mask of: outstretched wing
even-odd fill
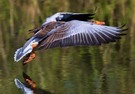
[[[53,33],[47,38],[40,42],[38,47],[37,49],[45,48],[45,49],[49,48],[58,47],[73,46],[82,45],[99,45],[103,43],[114,42],[119,39],[120,39],[121,34],[122,36],[121,32],[126,30],[127,29],[122,29],[122,27],[116,27],[101,25],[99,25],[88,22],[73,20],[74,21],[67,22],[64,24],[55,29],[51,30],[55,33]]]

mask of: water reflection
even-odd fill
[[[36,87],[36,83],[25,73],[23,71],[23,76],[25,83],[21,82],[19,79],[15,78],[14,80],[16,87],[22,90],[23,94],[53,94],[48,91],[44,90],[40,88],[38,88]]]
[[[27,87],[25,87],[27,86],[23,84],[19,79],[15,78],[14,82],[15,80],[15,84],[17,87],[18,88],[22,90],[24,94],[35,94],[33,90]]]

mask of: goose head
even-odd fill
[[[64,16],[63,13],[59,12],[60,13],[55,13],[55,14],[47,18],[46,19],[44,23],[41,25],[44,25],[50,22],[55,21],[55,22],[58,21],[62,20]]]
[[[43,24],[41,25],[45,25],[45,24],[53,21],[57,22],[55,21],[65,21],[65,22],[73,20],[77,20],[86,21],[90,19],[92,19],[94,14],[84,13],[79,13],[65,12],[60,12],[56,13],[53,15],[47,18]]]

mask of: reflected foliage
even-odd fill
[[[14,83],[14,78],[18,78],[19,80],[23,81],[22,76],[22,71],[24,71],[30,75],[32,79],[36,82],[38,87],[55,94],[133,94],[135,87],[134,88],[135,80],[135,19],[135,0],[103,0],[105,1],[97,0],[36,0],[0,0],[0,8],[1,12],[0,17],[0,62],[0,94],[19,94],[22,92],[17,89]],[[115,43],[106,44],[99,46],[95,46],[91,47],[87,46],[82,47],[80,46],[76,47],[56,48],[52,49],[44,50],[37,52],[38,56],[35,60],[23,67],[21,62],[17,63],[14,63],[13,58],[14,53],[16,49],[20,47],[24,44],[26,39],[31,36],[28,32],[28,30],[41,25],[45,18],[59,11],[63,11],[80,12],[91,13],[96,12],[95,19],[102,21],[105,21],[107,25],[120,26],[126,23],[129,28],[127,35],[120,40]]]

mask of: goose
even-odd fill
[[[47,18],[45,22],[39,27],[31,30],[29,32],[33,33],[33,34],[29,39],[24,45],[24,46],[16,50],[14,57],[14,61],[17,62],[23,58],[23,65],[24,65],[31,61],[36,57],[35,52],[35,51],[43,49],[47,49],[57,47],[78,46],[87,46],[100,45],[104,43],[114,42],[120,39],[122,35],[126,35],[121,32],[128,30],[126,29],[128,28],[123,28],[126,26],[124,25],[120,27],[110,26],[105,25],[105,23],[100,21],[93,20],[93,15],[95,14],[79,13],[61,12],[59,12]]]

